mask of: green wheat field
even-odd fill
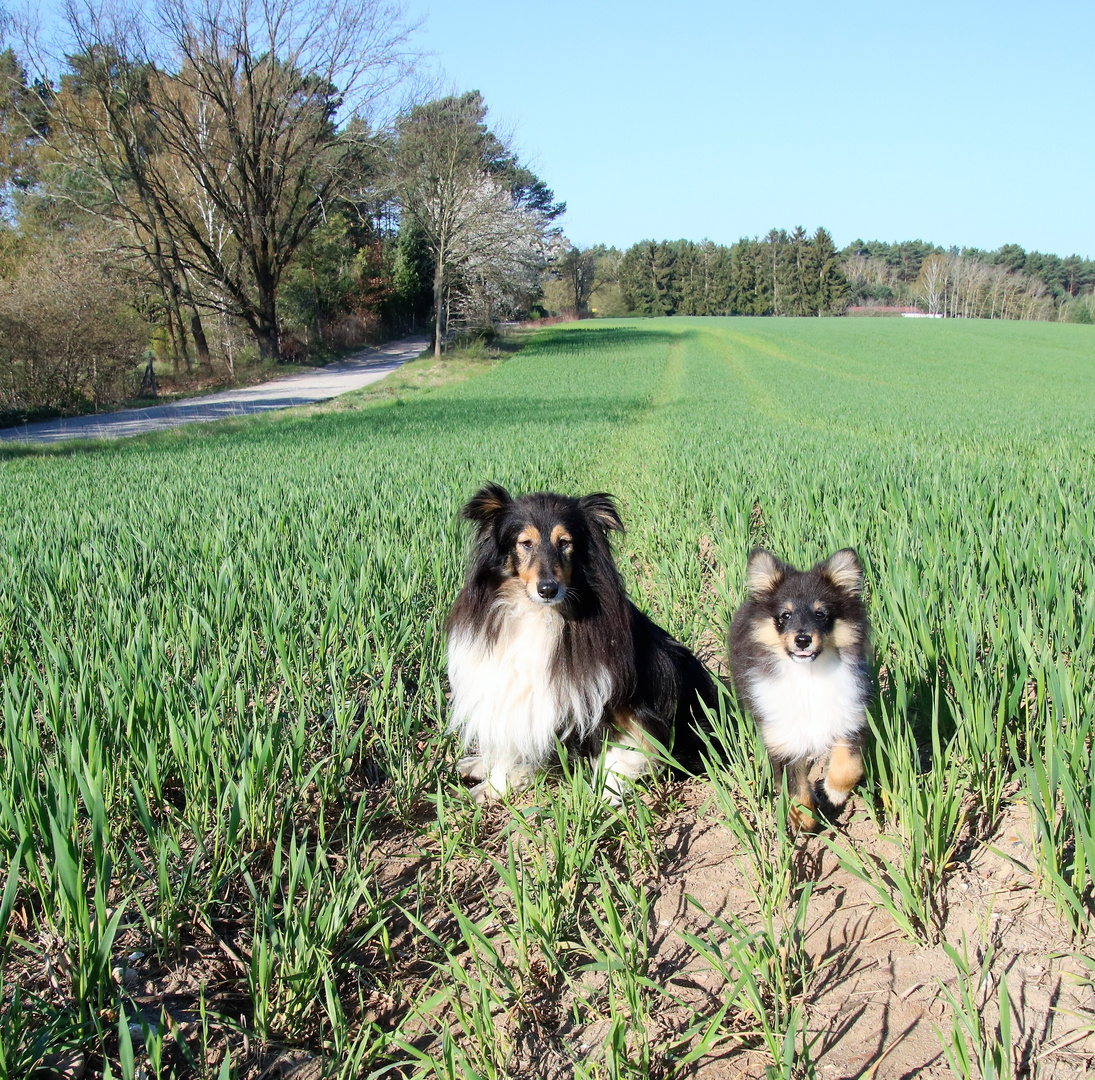
[[[1095,1063],[1093,738],[1095,722],[1095,333],[1081,325],[917,320],[678,319],[577,323],[538,331],[521,350],[470,380],[344,408],[188,430],[144,441],[0,457],[0,888],[0,1076],[109,1077],[620,1077],[1087,1076]],[[629,530],[615,550],[634,601],[722,673],[726,622],[742,595],[746,554],[758,543],[801,565],[852,544],[865,560],[878,678],[866,779],[843,819],[817,837],[794,839],[752,726],[728,693],[715,724],[709,776],[647,784],[618,811],[597,797],[597,774],[571,763],[507,806],[475,807],[456,782],[446,720],[444,619],[461,582],[469,539],[456,511],[488,479],[513,490],[612,491]]]

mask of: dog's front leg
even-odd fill
[[[789,783],[788,788],[789,794],[793,801],[788,813],[788,823],[794,832],[804,831],[809,832],[814,831],[818,825],[815,815],[815,805],[814,792],[809,780],[810,758],[804,757],[788,763],[787,768]]]
[[[459,759],[457,763],[457,772],[461,779],[470,782],[476,783],[486,779],[488,770],[485,758],[481,755],[471,755]]]
[[[858,744],[838,743],[833,746],[824,786],[824,793],[834,808],[843,807],[853,787],[862,779],[864,772],[862,749]]]
[[[628,718],[616,718],[618,726],[604,755],[604,782],[602,792],[604,799],[611,805],[618,806],[622,804],[624,793],[628,787],[651,770],[651,744],[642,736],[642,729]]]

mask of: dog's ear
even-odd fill
[[[818,568],[829,579],[836,588],[848,594],[857,595],[861,592],[863,584],[863,570],[856,551],[849,547],[836,552]]]
[[[579,499],[579,506],[589,519],[595,523],[605,532],[614,531],[625,531],[623,524],[612,496],[606,493],[601,492],[587,495]]]
[[[482,487],[460,511],[460,517],[477,523],[480,533],[491,532],[499,516],[511,506],[513,501],[508,491],[499,485],[491,483]]]
[[[776,589],[785,577],[785,566],[773,555],[763,548],[756,548],[749,555],[746,572],[748,594],[755,599]]]

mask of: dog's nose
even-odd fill
[[[800,632],[796,634],[794,641],[796,648],[804,650],[810,647],[813,642],[812,636],[809,634],[804,632]]]
[[[559,591],[559,586],[557,581],[549,579],[545,580],[540,580],[537,585],[537,590],[540,597],[546,600],[554,599],[557,595]]]

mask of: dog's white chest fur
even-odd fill
[[[861,675],[855,666],[844,662],[837,652],[828,650],[812,663],[800,665],[789,658],[780,661],[777,673],[754,675],[750,682],[750,690],[763,740],[771,753],[786,760],[822,756],[836,743],[853,739],[865,724],[863,687]]]
[[[450,727],[462,734],[466,748],[476,747],[489,766],[540,766],[553,755],[556,741],[578,730],[585,737],[599,725],[612,690],[607,671],[579,686],[553,673],[553,660],[563,628],[563,615],[554,606],[499,601],[506,607],[498,637],[492,644],[464,628],[453,633],[448,644],[448,671],[452,694]]]

